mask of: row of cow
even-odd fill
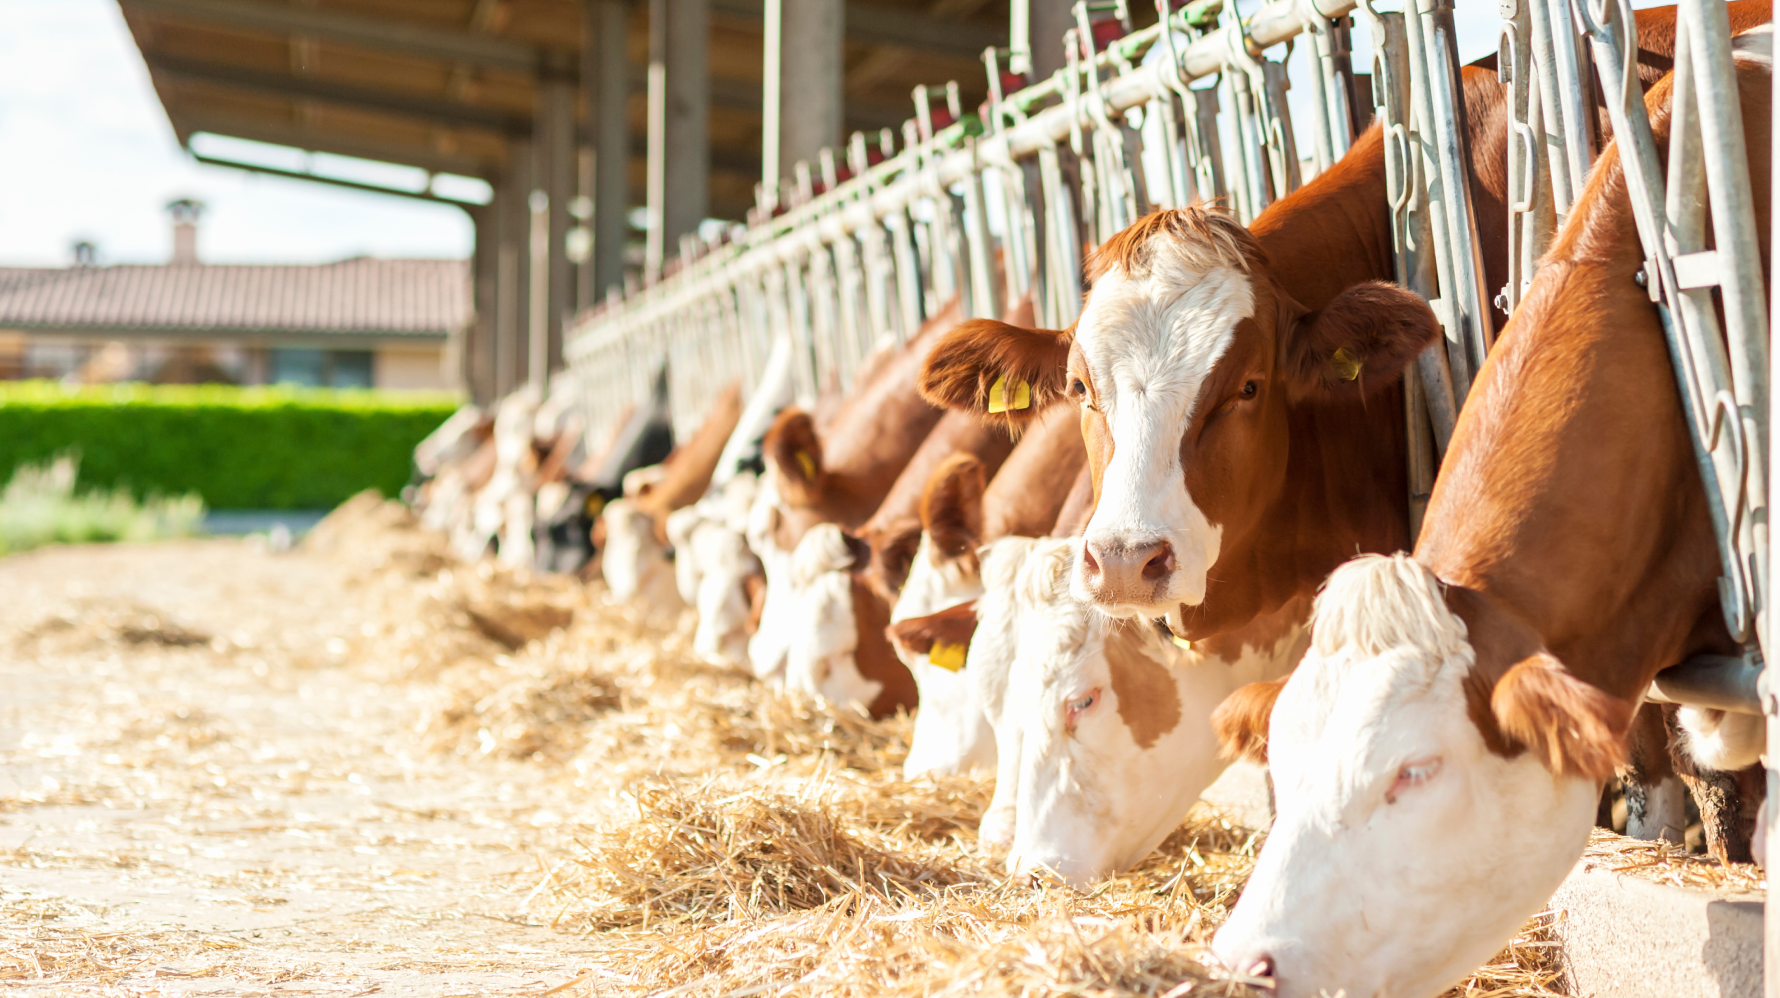
[[[1235,756],[1269,766],[1278,814],[1252,879],[1213,947],[1229,968],[1289,995],[1433,996],[1489,957],[1550,895],[1582,852],[1606,780],[1621,778],[1636,827],[1669,819],[1639,809],[1678,774],[1699,790],[1711,848],[1723,859],[1748,855],[1764,723],[1752,715],[1644,703],[1654,673],[1695,653],[1735,653],[1718,608],[1716,542],[1656,312],[1636,279],[1643,261],[1618,159],[1610,147],[1473,383],[1417,538],[1410,535],[1403,369],[1440,336],[1428,304],[1394,285],[1383,137],[1375,126],[1332,168],[1243,227],[1219,209],[1199,207],[1153,213],[1095,250],[1084,312],[1071,330],[1033,329],[1028,301],[997,322],[940,313],[904,344],[885,344],[846,393],[793,407],[790,339],[781,339],[746,406],[732,389],[666,464],[650,469],[635,442],[660,413],[633,416],[615,439],[591,449],[547,402],[506,400],[482,444],[456,442],[454,461],[435,460],[427,517],[454,495],[463,542],[535,559],[543,543],[490,531],[481,510],[524,506],[501,476],[531,453],[529,530],[551,518],[545,489],[576,459],[604,468],[598,559],[613,596],[659,614],[697,610],[696,651],[774,682],[883,713],[916,710],[907,773],[993,771],[996,785],[980,836],[1007,851],[1008,871],[1085,884],[1142,860]],[[1463,70],[1473,197],[1491,286],[1507,273],[1503,94],[1491,64]],[[1729,3],[1765,250],[1771,54],[1768,2]],[[1638,11],[1640,70],[1659,144],[1666,141],[1674,8]],[[474,489],[445,480],[491,446],[493,471]],[[501,457],[509,405],[514,445]]]

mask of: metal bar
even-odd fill
[[[188,149],[194,160],[203,164],[325,184],[358,190],[454,205],[466,208],[479,207],[477,202],[441,196],[433,193],[430,188],[419,191],[411,191],[307,172],[290,170],[239,161],[192,152]]]
[[[1646,698],[1658,702],[1673,703],[1741,713],[1761,714],[1761,698],[1758,688],[1762,667],[1740,656],[1699,655],[1658,672]]]

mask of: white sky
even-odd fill
[[[162,205],[177,197],[197,197],[210,207],[200,230],[200,255],[208,261],[308,262],[356,256],[466,257],[474,237],[467,217],[457,208],[196,164],[177,144],[114,0],[0,0],[0,191],[0,265],[61,265],[69,261],[71,244],[80,238],[97,242],[101,262],[161,262],[170,252],[170,233]],[[1462,60],[1469,61],[1494,50],[1500,22],[1493,2],[1465,0],[1457,5]],[[1356,69],[1369,59],[1363,38],[1357,38]],[[1294,87],[1295,105],[1307,88]]]
[[[0,0],[0,193],[0,265],[58,265],[69,263],[71,243],[84,237],[98,243],[101,262],[163,262],[170,252],[170,226],[162,207],[175,197],[196,197],[209,205],[200,230],[200,256],[212,262],[311,262],[368,254],[389,257],[467,257],[474,237],[467,217],[459,208],[196,164],[178,145],[114,0]]]

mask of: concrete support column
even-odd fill
[[[467,209],[475,229],[472,272],[473,318],[464,338],[461,376],[473,402],[483,406],[496,398],[496,331],[498,307],[499,235],[498,215],[499,199],[488,205]]]
[[[707,62],[709,11],[708,0],[650,0],[650,37],[647,207],[649,218],[645,271],[647,280],[659,279],[668,247],[677,247],[679,236],[693,231],[707,214],[709,155],[708,122],[709,87]]]
[[[535,137],[535,184],[546,197],[547,227],[544,261],[547,269],[532,284],[544,293],[545,342],[543,346],[544,370],[532,373],[532,380],[542,385],[549,373],[561,368],[563,327],[572,303],[572,266],[567,256],[567,235],[572,222],[569,210],[575,187],[575,88],[568,64],[552,53],[547,59],[538,84]]]
[[[586,88],[594,155],[594,182],[589,195],[593,200],[593,251],[588,264],[591,296],[580,305],[587,308],[615,287],[622,286],[629,200],[628,72],[626,50],[626,6],[623,0],[587,0],[582,76]]]
[[[495,352],[496,360],[496,395],[505,396],[526,379],[526,352],[524,347],[529,311],[529,260],[530,214],[527,197],[533,188],[531,144],[526,140],[514,140],[510,146],[506,172],[497,190],[495,200],[498,234]]]
[[[844,0],[765,0],[765,63],[764,67],[762,181],[770,186],[778,184],[799,160],[816,164],[821,148],[841,146],[844,113],[843,72]]]
[[[1066,67],[1065,51],[1062,40],[1064,33],[1076,25],[1071,10],[1072,0],[1029,0],[1028,14],[1033,71],[1031,79],[1035,83],[1048,78],[1057,70]]]

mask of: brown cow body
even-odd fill
[[[1494,952],[1569,872],[1588,838],[1600,785],[1625,759],[1632,714],[1658,670],[1697,652],[1734,652],[1718,602],[1716,545],[1658,314],[1634,279],[1644,262],[1616,150],[1610,146],[1476,381],[1453,436],[1414,557],[1362,559],[1335,572],[1317,605],[1314,650],[1283,688],[1233,697],[1224,721],[1237,742],[1265,741],[1281,814],[1240,904],[1217,936],[1215,950],[1237,971],[1271,979],[1281,996],[1313,995],[1325,989],[1411,998],[1435,994]],[[1762,250],[1768,249],[1771,61],[1740,61],[1739,81]],[[1762,746],[1760,717],[1682,709],[1683,743],[1695,761],[1724,768],[1752,762]],[[1667,143],[1669,85],[1653,86],[1647,100],[1659,146]],[[1363,887],[1313,870],[1366,870]]]

